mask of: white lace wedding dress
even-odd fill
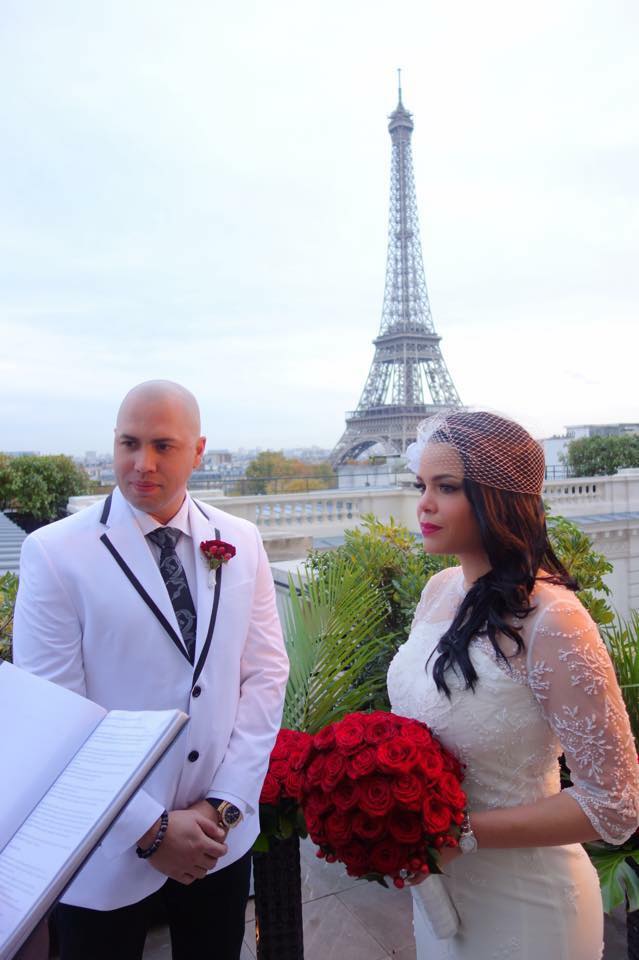
[[[469,651],[479,678],[474,694],[451,669],[446,676],[452,699],[437,691],[431,674],[436,655],[427,660],[448,626],[465,592],[461,567],[444,570],[426,584],[408,640],[398,651],[388,671],[388,688],[393,712],[422,720],[466,766],[464,785],[470,812],[529,803],[559,792],[558,757],[564,750],[575,786],[569,789],[603,839],[619,844],[635,830],[638,822],[639,790],[638,766],[627,716],[607,653],[595,625],[575,596],[563,587],[539,582],[532,597],[535,610],[522,622],[526,651],[504,662],[497,659],[488,639],[474,640]],[[445,883],[460,916],[459,931],[448,940],[437,940],[417,912],[414,918],[418,960],[599,960],[602,954],[602,906],[597,876],[581,844],[500,850],[486,849],[455,859],[446,869]],[[516,645],[504,637],[503,651],[510,656]]]

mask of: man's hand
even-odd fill
[[[204,799],[192,805],[188,810],[195,811],[208,818],[218,825],[223,835],[224,840],[228,834],[229,829],[221,820],[221,818],[213,806],[205,799]]]
[[[226,832],[218,825],[214,810],[205,800],[186,810],[175,810],[170,812],[166,834],[158,849],[148,860],[149,864],[160,872],[177,881],[187,885],[202,877],[215,866],[218,859],[226,853],[228,848],[224,842]],[[159,820],[140,840],[140,846],[147,847],[152,843],[159,826]],[[208,811],[204,810],[203,804],[208,807]]]

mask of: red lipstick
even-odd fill
[[[431,523],[420,523],[420,526],[422,534],[425,537],[432,535],[436,533],[442,529],[441,527]]]

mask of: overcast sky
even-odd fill
[[[140,380],[164,376],[188,385],[200,399],[210,447],[334,445],[344,428],[344,412],[356,406],[371,362],[381,314],[386,254],[390,153],[387,116],[396,106],[396,67],[403,66],[404,105],[414,114],[413,155],[425,266],[433,316],[446,361],[463,401],[508,412],[543,437],[575,422],[639,421],[638,354],[639,5],[635,1],[495,0],[252,2],[241,0],[3,0],[0,9],[0,403],[0,449],[77,452],[109,449],[115,411],[123,392]]]

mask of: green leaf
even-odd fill
[[[389,890],[389,885],[386,880],[384,875],[376,872],[372,872],[364,875],[360,878],[366,880],[370,882],[376,882]]]
[[[290,672],[284,711],[283,726],[313,733],[350,712],[368,708],[375,694],[385,685],[385,676],[380,673],[367,674],[371,664],[387,647],[387,637],[379,635],[378,629],[386,614],[383,595],[350,559],[338,557],[316,569],[310,561],[297,579],[289,578],[289,607],[285,610],[284,624],[290,663]]]
[[[630,617],[626,619],[616,616],[612,623],[604,627],[602,633],[612,660],[628,713],[635,741],[639,744],[639,611],[632,611]]]
[[[18,577],[10,571],[0,577],[0,659],[12,660],[12,637],[14,609],[18,585]]]
[[[270,804],[260,804],[259,809],[260,828],[262,833],[271,836],[277,833],[278,827],[279,812],[277,806]]]
[[[269,837],[265,833],[261,832],[256,839],[253,844],[252,851],[256,853],[268,853],[270,849],[270,844]]]
[[[627,911],[633,911],[639,909],[639,875],[633,870],[628,861],[630,860],[639,865],[639,851],[629,852],[627,848],[615,849],[603,844],[592,843],[585,846],[593,864],[597,870],[601,888],[604,911],[609,914],[614,908],[627,903]]]
[[[296,812],[295,827],[296,831],[300,837],[304,838],[308,836],[308,832],[306,823],[304,815],[302,810],[299,806],[296,808]]]

